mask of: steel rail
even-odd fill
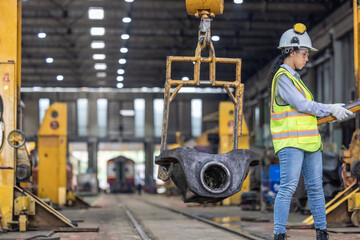
[[[193,215],[181,210],[157,204],[151,201],[145,200],[141,198],[137,197],[135,197],[137,201],[138,200],[155,207],[162,209],[168,210],[168,211],[183,215],[191,219],[195,219],[204,223],[208,224],[225,231],[229,232],[247,239],[254,240],[264,240],[264,239],[268,240],[273,239],[262,235],[245,231],[238,229],[237,230],[224,226],[220,224],[201,217]]]

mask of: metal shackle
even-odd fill
[[[186,0],[186,8],[189,15],[194,15],[198,14],[198,12],[202,10],[206,10],[215,15],[219,15],[223,13],[224,5],[224,0]]]

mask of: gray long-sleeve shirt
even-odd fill
[[[324,104],[313,101],[310,101],[305,98],[294,85],[290,79],[284,74],[281,74],[278,80],[277,86],[275,90],[275,99],[279,105],[284,105],[288,104],[295,108],[298,112],[305,112],[318,117],[323,117],[329,115],[331,112],[331,108],[330,104]],[[283,64],[279,67],[285,68],[292,75],[297,79],[300,79],[300,75],[294,70],[286,64]]]

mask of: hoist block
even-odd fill
[[[258,165],[260,159],[260,155],[249,150],[243,149],[233,150],[227,153],[221,154],[210,154],[196,151],[195,149],[184,147],[177,148],[163,151],[155,160],[155,163],[168,169],[168,174],[180,190],[183,197],[184,202],[189,202],[208,203],[220,201],[240,191],[243,183],[247,175],[250,166]]]
[[[186,8],[189,15],[193,15],[197,14],[200,10],[206,10],[210,12],[208,13],[212,13],[216,15],[219,15],[223,13],[224,5],[224,0],[186,0]]]

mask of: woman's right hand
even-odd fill
[[[349,116],[353,114],[354,113],[348,110],[343,107],[346,104],[342,103],[337,103],[335,104],[331,104],[331,115],[335,117],[335,118],[339,120],[343,120]]]

